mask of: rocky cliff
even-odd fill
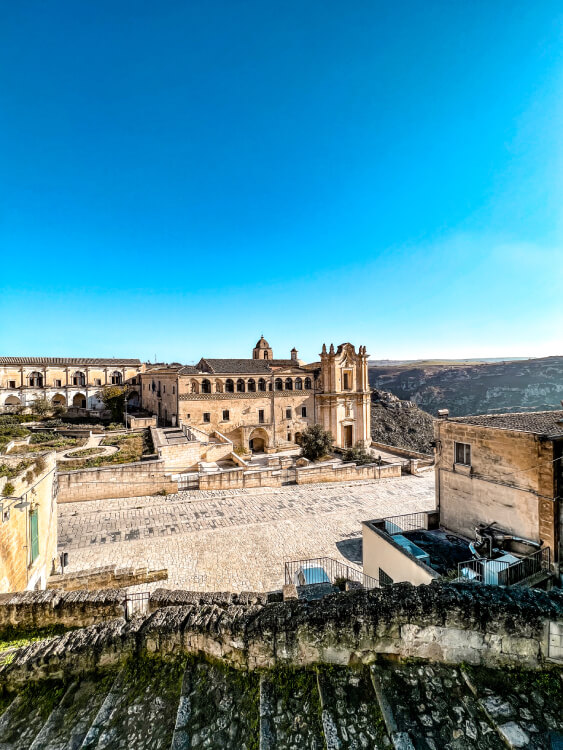
[[[540,411],[560,408],[560,402],[563,397],[563,357],[555,356],[545,358],[503,362],[472,364],[425,364],[379,367],[370,367],[369,376],[372,387],[389,391],[399,398],[412,401],[431,414],[436,414],[439,408],[449,408],[451,416],[460,416],[489,413],[503,413],[521,411]]]
[[[433,420],[432,416],[418,407],[414,402],[401,400],[391,393],[373,388],[371,407],[371,434],[374,441],[397,447],[410,449],[424,453],[432,454],[433,426]]]

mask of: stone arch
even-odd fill
[[[78,393],[74,395],[72,405],[76,408],[86,408],[86,397],[83,393]]]
[[[248,381],[247,386],[249,392],[255,392],[256,390],[256,381],[252,378],[251,377]]]
[[[66,398],[63,394],[57,393],[51,400],[52,404],[55,406],[66,406]]]
[[[282,378],[276,378],[275,381],[275,390],[283,390],[283,382]]]
[[[80,386],[85,386],[86,384],[86,377],[84,372],[80,371],[76,371],[73,375],[72,377],[72,381],[73,385]]]
[[[285,390],[293,390],[293,382],[292,378],[288,377],[285,380]]]
[[[114,385],[122,385],[123,379],[122,373],[116,370],[112,372],[110,377],[111,379],[111,384]]]
[[[191,392],[196,394],[199,393],[199,385],[197,381],[196,380],[192,380],[191,383]]]
[[[262,428],[257,428],[252,431],[249,437],[249,447],[252,452],[259,453],[264,452],[268,447],[269,442],[268,433]]]
[[[306,377],[304,383],[305,388],[306,390],[310,390],[312,387],[312,382],[310,377]]]
[[[299,377],[295,379],[295,390],[302,390],[303,388],[303,383],[302,378]]]
[[[136,407],[140,406],[140,396],[138,392],[134,390],[128,393],[127,398],[127,402],[129,406]]]
[[[225,392],[229,392],[230,393],[234,392],[234,384],[233,380],[229,378],[229,379],[226,380],[225,385]]]
[[[246,389],[244,379],[240,378],[237,381],[236,388],[237,392],[242,393],[244,393]]]
[[[266,381],[264,378],[260,378],[258,381],[258,390],[261,391],[266,391]]]
[[[203,379],[201,383],[201,392],[206,394],[210,394],[211,392],[211,381],[208,379]]]
[[[30,387],[43,387],[43,374],[37,371],[33,371],[28,376],[28,382]]]
[[[216,380],[215,383],[215,392],[220,393],[222,393],[224,388],[223,383],[221,380]]]
[[[6,398],[5,403],[4,401],[5,406],[17,406],[21,405],[21,401],[20,398],[14,395],[11,395]]]

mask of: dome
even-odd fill
[[[269,343],[265,340],[263,336],[262,335],[260,339],[257,343],[255,348],[270,348],[270,347]]]

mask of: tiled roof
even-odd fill
[[[207,370],[212,373],[223,374],[271,374],[271,369],[267,361],[263,360],[247,359],[214,359],[202,358],[198,366],[202,370]]]
[[[181,367],[178,371],[179,374],[185,375],[192,374],[197,374],[199,370],[195,367],[190,365],[186,365]]]
[[[269,364],[274,367],[289,367],[294,366],[299,367],[299,363],[297,361],[290,359],[273,359],[268,361]]]
[[[519,431],[549,435],[563,435],[563,410],[539,412],[525,412],[489,415],[481,415],[452,418],[447,421],[500,429]]]
[[[140,366],[142,362],[138,359],[104,358],[75,358],[53,357],[0,357],[0,365],[123,365]]]

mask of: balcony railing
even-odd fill
[[[471,580],[476,582],[504,586],[512,586],[525,580],[543,571],[550,572],[550,548],[545,547],[526,556],[513,563],[499,560],[492,560],[488,558],[475,558],[458,564],[458,575],[460,579]]]
[[[370,589],[379,588],[380,584],[378,579],[366,575],[360,571],[332,558],[324,557],[286,562],[284,566],[285,570],[285,584],[296,584],[299,572],[311,571],[308,577],[310,583],[332,583],[349,581],[358,584],[361,588]]]

